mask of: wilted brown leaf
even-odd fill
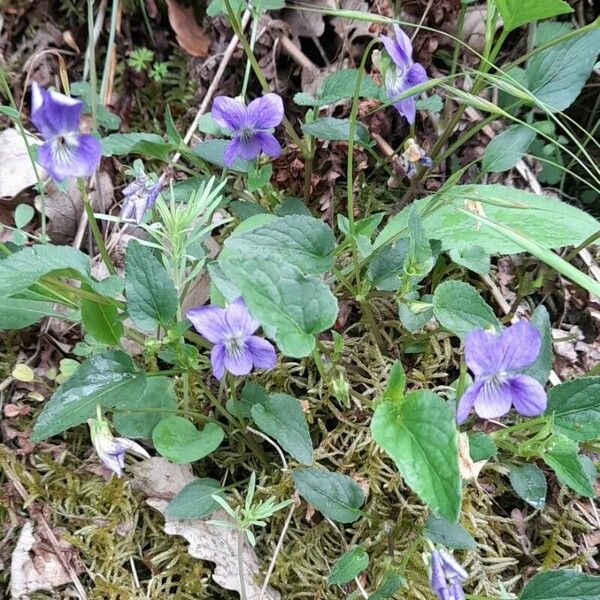
[[[176,35],[177,41],[181,48],[191,55],[197,57],[207,57],[211,41],[203,30],[196,21],[193,6],[185,7],[174,0],[166,0],[168,12],[169,21]]]

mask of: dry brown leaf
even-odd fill
[[[168,11],[169,22],[176,35],[177,41],[180,47],[189,54],[196,57],[207,57],[211,41],[203,30],[196,21],[193,6],[185,7],[174,0],[166,0]]]
[[[25,189],[35,184],[37,180],[33,166],[30,160],[25,142],[19,131],[14,128],[8,128],[0,133],[0,197],[6,197],[11,198],[15,196]],[[38,171],[41,177],[45,172],[38,166]],[[30,144],[36,143],[35,139],[31,136]]]
[[[478,477],[481,470],[486,463],[486,460],[475,462],[471,459],[470,454],[469,439],[467,433],[461,433],[458,438],[459,458],[459,469],[461,478],[466,481],[473,479],[473,480],[477,480]]]
[[[213,519],[223,521],[232,521],[224,511],[219,510],[205,519],[181,520],[165,519],[164,533],[183,536],[189,543],[188,552],[192,557],[215,563],[213,578],[216,583],[225,589],[240,592],[237,552],[238,539],[237,532],[232,529],[209,524],[206,520]],[[147,501],[148,505],[164,514],[169,501],[186,485],[194,479],[190,465],[173,464],[163,458],[155,457],[135,464],[132,468],[134,474],[133,487],[144,491],[149,497]],[[253,549],[244,538],[243,556],[245,584],[248,600],[259,600],[261,585],[255,582],[260,579],[260,563]],[[280,594],[268,586],[263,599],[268,600],[280,600]]]
[[[361,21],[344,17],[334,17],[331,22],[336,32],[341,39],[351,42],[357,37],[364,36],[375,37],[376,33],[372,32],[370,21]],[[363,13],[368,13],[370,9],[368,4],[363,0],[339,0],[337,4],[339,9]]]
[[[292,36],[298,43],[298,37],[321,37],[325,31],[324,15],[316,10],[309,10],[287,9],[282,18],[289,26]],[[335,0],[309,0],[303,4],[323,8],[336,9]]]
[[[50,590],[71,582],[71,578],[56,555],[50,551],[41,549],[41,544],[37,543],[33,531],[33,525],[32,521],[27,521],[23,526],[12,555],[10,584],[11,598],[17,599],[39,590]],[[65,545],[65,551],[73,553],[68,544],[61,540],[61,544]],[[78,564],[78,573],[82,571],[81,565]]]

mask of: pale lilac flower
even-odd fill
[[[389,66],[385,72],[385,84],[388,97],[392,100],[396,99],[401,94],[413,87],[423,83],[428,79],[426,72],[422,65],[413,61],[412,56],[413,50],[411,40],[398,25],[394,25],[395,39],[385,36],[380,36],[390,58],[394,64]],[[416,100],[413,96],[393,102],[399,114],[405,117],[410,124],[415,123],[416,113]]]
[[[213,119],[218,126],[228,130],[233,134],[233,138],[226,147],[224,155],[224,166],[230,166],[238,156],[246,160],[254,159],[263,152],[272,157],[278,157],[281,152],[281,147],[271,130],[279,125],[283,118],[284,112],[282,98],[278,95],[270,92],[250,102],[247,106],[240,100],[223,96],[216,97],[213,103],[211,114]]]
[[[521,372],[536,360],[541,348],[541,339],[538,330],[526,321],[522,320],[505,329],[498,335],[479,329],[470,332],[465,339],[465,361],[474,376],[474,382],[465,392],[459,400],[457,412],[457,422],[462,423],[467,417],[472,406],[480,417],[490,419],[499,417],[505,414],[513,407],[523,416],[535,416],[540,414],[546,409],[547,397],[544,388],[539,382]]]
[[[458,562],[449,554],[443,550],[438,551],[434,550],[432,553],[432,558],[430,582],[432,589],[437,596],[439,600],[465,600],[465,595],[462,586],[462,582],[469,576]]]
[[[93,135],[79,133],[78,127],[83,106],[83,102],[57,92],[41,88],[33,81],[31,93],[31,119],[46,141],[38,149],[38,162],[55,181],[60,182],[67,178],[87,177],[93,174],[99,164],[101,153],[101,144]]]
[[[146,458],[150,458],[149,454],[142,446],[135,442],[126,438],[116,437],[112,435],[108,421],[98,413],[97,418],[88,420],[92,442],[100,459],[106,467],[119,477],[121,476],[125,463],[124,458],[127,450],[139,456]]]
[[[162,180],[155,182],[150,179],[147,175],[141,174],[131,183],[123,189],[123,204],[121,214],[121,219],[131,221],[140,224],[146,211],[154,206],[154,205],[163,185]]]
[[[210,305],[193,308],[187,311],[186,315],[198,332],[214,345],[211,351],[211,363],[214,376],[218,379],[222,379],[226,370],[235,375],[246,375],[255,367],[268,369],[274,367],[276,363],[276,356],[274,347],[270,342],[253,334],[259,329],[259,323],[250,315],[242,298],[238,298],[224,309],[214,305]]]

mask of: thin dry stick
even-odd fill
[[[294,499],[294,502],[290,505],[290,509],[286,518],[282,531],[280,535],[272,558],[270,562],[258,600],[263,600],[265,594],[274,569],[277,557],[283,545],[283,541],[291,522],[292,517],[297,505],[297,499]]]

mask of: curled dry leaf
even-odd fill
[[[168,11],[169,22],[176,35],[177,41],[180,47],[189,54],[196,57],[207,57],[211,41],[203,30],[198,24],[195,18],[193,6],[186,7],[173,0],[166,0]]]
[[[26,521],[22,528],[14,550],[12,554],[10,585],[11,597],[16,600],[37,591],[44,590],[48,591],[71,582],[71,578],[66,571],[58,557],[53,552],[46,550],[46,544],[41,544],[34,534],[34,527],[32,521]],[[60,543],[64,548],[66,556],[71,562],[76,562],[76,570],[78,574],[83,570],[72,549],[67,543],[61,539]]]
[[[183,536],[189,543],[188,552],[192,557],[215,563],[213,578],[216,583],[225,589],[240,592],[237,555],[238,535],[235,530],[206,523],[211,519],[222,521],[231,521],[230,517],[220,509],[205,519],[175,520],[166,518],[164,529],[166,534]],[[173,464],[163,458],[155,457],[136,464],[132,468],[134,474],[133,487],[142,490],[149,496],[147,501],[148,505],[164,514],[169,501],[186,485],[194,479],[190,465]],[[260,563],[253,549],[244,538],[243,557],[245,584],[248,600],[259,600],[261,587],[257,582],[260,578]],[[279,593],[268,587],[263,600],[280,600]]]
[[[29,157],[24,139],[18,130],[14,128],[10,128],[0,132],[0,197],[12,198],[25,189],[35,184],[37,180],[34,169]],[[29,137],[30,144],[38,143],[33,137]],[[45,174],[41,167],[37,167],[41,177]]]

